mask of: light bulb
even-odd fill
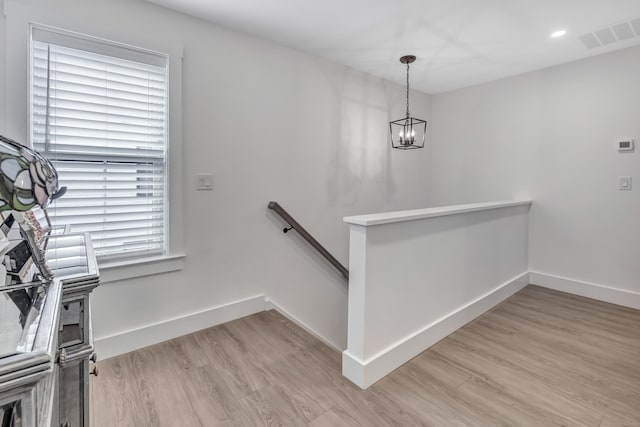
[[[415,131],[413,128],[411,131],[411,137],[415,137]]]

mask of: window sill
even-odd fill
[[[134,278],[159,274],[180,270],[184,268],[185,258],[183,253],[178,255],[171,255],[135,260],[112,262],[99,265],[100,277],[101,284],[120,281]]]

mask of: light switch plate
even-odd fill
[[[636,142],[632,139],[624,139],[626,140],[621,140],[617,142],[618,151],[621,152],[633,152],[634,150],[634,142]]]
[[[213,175],[211,174],[199,174],[198,173],[197,178],[196,190],[212,190],[213,188]]]
[[[629,176],[620,176],[619,179],[619,190],[631,191],[632,187],[632,178]]]

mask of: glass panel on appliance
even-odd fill
[[[87,367],[89,362],[85,360],[81,362],[65,366],[60,372],[60,382],[59,386],[60,394],[60,424],[64,426],[66,422],[70,426],[85,426],[84,413],[86,393],[85,386],[87,381],[88,369]]]
[[[61,326],[61,331],[59,337],[61,347],[66,347],[82,343],[84,342],[84,299],[77,300],[63,303],[61,314],[62,319]]]
[[[26,288],[9,290],[0,288],[0,358],[20,353],[28,352],[32,350],[45,297],[45,287],[36,285]]]
[[[5,426],[9,427],[20,426],[21,424],[21,404],[19,400],[11,402],[0,405],[0,426],[5,427]]]
[[[52,236],[49,238],[46,256],[47,263],[57,278],[64,280],[65,278],[73,276],[90,274],[85,238],[81,233],[77,235],[66,235]]]

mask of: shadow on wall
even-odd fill
[[[346,68],[339,79],[332,78],[336,73],[325,74],[335,93],[332,124],[335,134],[333,138],[334,150],[328,166],[329,171],[327,185],[328,201],[331,206],[354,206],[360,198],[360,193],[365,189],[365,185],[373,185],[372,189],[381,200],[390,201],[396,190],[392,172],[392,162],[388,131],[388,123],[391,119],[392,106],[396,104],[402,93],[401,88],[378,78]]]

